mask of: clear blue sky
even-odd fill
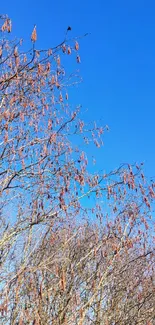
[[[101,168],[113,168],[124,162],[139,162],[144,161],[147,175],[151,176],[155,176],[154,165],[155,167],[155,122],[155,1],[145,0],[111,0],[81,1],[61,0],[57,1],[49,0],[40,1],[32,0],[21,1],[17,0],[9,0],[1,2],[1,13],[7,13],[13,21],[13,32],[16,36],[28,39],[32,30],[34,22],[37,26],[40,47],[49,47],[58,43],[63,38],[64,32],[70,24],[72,28],[71,36],[77,36],[88,32],[92,34],[83,39],[80,44],[81,47],[80,52],[82,62],[80,66],[80,72],[84,81],[78,90],[75,95],[75,104],[82,104],[84,110],[88,108],[90,112],[83,115],[86,120],[98,120],[103,117],[104,122],[109,125],[110,131],[105,138],[105,145],[101,152],[98,151],[97,155],[99,159]]]

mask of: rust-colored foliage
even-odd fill
[[[1,15],[0,66],[0,201],[0,324],[39,325],[88,325],[92,324],[121,325],[155,324],[154,317],[155,285],[154,226],[153,209],[155,183],[146,180],[142,170],[142,165],[136,166],[125,164],[112,171],[90,173],[91,165],[89,155],[94,145],[98,148],[102,147],[104,133],[107,128],[96,124],[88,125],[81,118],[82,111],[78,105],[74,110],[70,105],[68,99],[69,85],[75,85],[80,80],[76,74],[68,75],[64,68],[64,55],[68,56],[72,65],[80,62],[79,45],[76,38],[70,41],[66,38],[58,46],[45,50],[36,49],[37,32],[35,26],[31,36],[32,48],[24,53],[21,41],[13,40],[12,35],[7,36],[11,31],[11,20],[7,17]],[[90,143],[90,150],[87,155],[83,150]]]

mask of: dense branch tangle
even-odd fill
[[[24,53],[22,42],[11,39],[11,22],[6,16],[0,16],[2,22],[0,48],[0,207],[0,275],[1,287],[0,302],[1,324],[39,324],[76,324],[101,324],[105,325],[122,324],[153,324],[154,318],[153,302],[154,296],[154,260],[153,219],[151,219],[151,207],[154,196],[154,183],[147,184],[139,166],[124,165],[111,172],[90,174],[86,154],[80,149],[81,143],[94,143],[97,147],[101,146],[104,127],[99,127],[94,123],[93,127],[86,126],[80,118],[80,106],[72,110],[68,102],[68,86],[77,84],[78,80],[76,73],[68,76],[62,65],[66,55],[80,63],[78,39],[67,41],[67,37],[59,45],[48,50],[37,50],[36,45],[36,28],[32,34],[32,45],[30,50]]]

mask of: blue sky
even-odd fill
[[[131,0],[130,1],[116,0],[77,1],[65,0],[56,1],[48,0],[43,1],[29,0],[23,1],[15,0],[9,0],[1,2],[1,13],[7,13],[13,21],[13,34],[28,41],[33,27],[36,23],[39,38],[38,43],[42,48],[54,46],[63,39],[64,33],[69,24],[72,28],[71,36],[75,36],[82,35],[88,32],[89,36],[81,40],[80,45],[80,52],[81,58],[80,73],[83,78],[83,82],[74,94],[74,104],[82,103],[84,114],[83,116],[86,121],[103,119],[104,123],[109,125],[110,131],[105,137],[104,146],[102,151],[95,150],[94,154],[96,154],[99,161],[99,167],[105,169],[109,169],[117,167],[120,163],[127,162],[145,162],[145,171],[148,176],[155,176],[154,166],[155,164],[155,129],[154,125],[155,121],[155,11],[155,1]]]

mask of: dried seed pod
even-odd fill
[[[81,63],[81,60],[79,55],[77,55],[77,59],[76,57],[77,63]]]
[[[60,56],[57,57],[57,63],[59,67],[60,65]]]
[[[31,35],[31,41],[34,42],[37,40],[37,36],[36,27],[35,25]]]
[[[62,102],[63,102],[63,98],[61,92],[59,96],[59,101]]]
[[[75,45],[75,50],[78,51],[79,49],[79,44],[76,40]]]
[[[72,54],[71,53],[71,48],[69,46],[67,50],[68,55]]]

